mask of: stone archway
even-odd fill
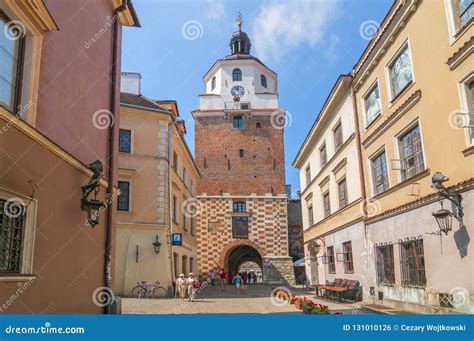
[[[229,283],[231,282],[233,277],[237,272],[241,264],[248,261],[257,263],[262,270],[263,268],[262,259],[265,254],[265,250],[255,243],[247,240],[239,240],[228,244],[224,247],[219,260],[219,264],[220,268],[224,268],[228,275],[228,279]]]

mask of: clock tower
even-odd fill
[[[192,111],[195,122],[195,157],[201,176],[198,186],[199,209],[197,219],[198,266],[201,276],[224,268],[231,280],[244,262],[255,262],[263,273],[263,282],[269,284],[294,284],[294,274],[292,260],[288,255],[287,202],[285,190],[284,148],[283,131],[285,124],[285,111],[278,106],[277,74],[266,66],[263,62],[251,54],[251,40],[242,29],[243,22],[240,13],[237,18],[238,30],[233,32],[230,42],[230,54],[215,62],[204,76],[205,92],[199,96],[199,109]]]

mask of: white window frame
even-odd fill
[[[383,145],[379,148],[367,158],[369,174],[369,179],[371,195],[373,197],[380,194],[384,193],[389,189],[391,188],[390,175],[390,170],[388,160],[389,160],[386,147],[387,146]],[[373,180],[374,178],[372,166],[372,161],[382,153],[385,153],[385,160],[387,172],[388,186],[387,190],[381,193],[377,194],[375,194],[375,185]]]
[[[129,209],[128,211],[122,210],[117,210],[118,213],[133,213],[133,182],[132,178],[122,176],[120,177],[119,177],[118,181],[124,182],[128,182],[129,184]]]
[[[420,116],[418,116],[394,136],[393,145],[395,151],[394,155],[396,155],[397,159],[401,161],[400,148],[400,137],[407,133],[407,132],[411,130],[417,125],[419,129],[421,142],[421,146],[423,155],[424,169],[422,172],[429,169],[427,157],[424,144],[424,139]],[[398,183],[409,181],[418,175],[419,173],[410,178],[402,180],[402,169],[397,170],[397,177]]]
[[[120,146],[120,130],[128,130],[131,132],[130,143],[130,153],[122,152],[119,151],[119,153],[124,154],[130,154],[130,155],[134,154],[134,146],[135,130],[134,128],[130,128],[126,126],[121,126],[119,129],[119,148]]]
[[[378,118],[382,116],[383,112],[382,97],[382,93],[379,80],[377,77],[374,82],[370,85],[368,89],[363,95],[361,99],[362,101],[363,114],[364,126],[366,128],[372,123],[376,121]],[[368,121],[366,104],[365,104],[367,96],[377,87],[378,87],[380,99],[380,111],[370,122]]]
[[[455,13],[453,9],[453,5],[451,1],[452,0],[444,0],[445,11],[449,36],[448,37],[449,44],[452,45],[464,34],[460,34],[460,35],[456,37],[457,33],[458,35],[459,30],[456,29],[455,17]],[[468,31],[467,28],[464,32]]]
[[[400,46],[393,55],[392,57],[385,66],[385,74],[387,90],[389,99],[388,104],[389,108],[393,106],[403,95],[405,93],[416,83],[415,72],[415,67],[413,61],[412,54],[412,50],[409,37],[400,45]],[[412,82],[409,84],[396,95],[394,96],[393,94],[391,82],[390,66],[394,63],[394,61],[398,58],[405,48],[408,48],[408,53],[410,60],[412,76]]]
[[[460,105],[462,113],[469,113],[469,106],[467,92],[466,88],[468,83],[474,81],[474,71],[471,71],[461,79],[457,84],[460,101]],[[467,147],[474,146],[474,135],[472,138],[470,137],[469,128],[464,128],[464,134]]]
[[[24,230],[20,271],[19,274],[12,275],[8,274],[0,274],[0,281],[25,281],[33,279],[36,277],[33,273],[34,250],[35,242],[37,212],[38,200],[30,197],[22,195],[4,188],[0,188],[0,198],[7,200],[13,198],[21,199],[26,205],[26,216]]]

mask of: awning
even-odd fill
[[[306,259],[302,258],[298,260],[293,263],[293,266],[298,267],[304,267],[305,265],[305,260]]]

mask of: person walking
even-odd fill
[[[242,278],[238,272],[234,277],[232,281],[235,285],[236,287],[237,293],[240,294],[240,289],[243,281]]]
[[[241,274],[242,279],[242,283],[243,282],[241,286],[242,290],[246,290],[246,288],[248,284],[248,278],[249,280],[247,272],[243,272],[242,276]]]
[[[191,272],[188,277],[187,281],[186,281],[188,292],[188,297],[191,303],[192,302],[193,302],[195,298],[195,294],[196,288],[199,284],[193,273]]]
[[[211,287],[214,287],[215,283],[215,274],[213,270],[211,270],[209,274]]]
[[[226,273],[224,268],[222,268],[219,274],[221,283],[221,290],[225,292],[226,291],[226,287],[227,273]]]
[[[181,302],[184,302],[185,297],[186,293],[186,284],[185,275],[181,273],[176,281],[176,287],[179,298],[181,298]]]

